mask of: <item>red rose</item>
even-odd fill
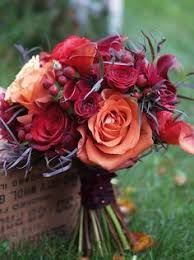
[[[82,37],[75,36],[73,35],[64,40],[55,46],[56,47],[52,50],[51,55],[52,59],[57,59],[60,63],[74,67],[81,74],[86,74],[89,70],[94,60],[94,58],[96,54],[96,44],[90,41],[89,39]]]
[[[71,121],[67,114],[62,111],[58,105],[51,105],[47,110],[42,112],[39,114],[35,115],[32,121],[31,133],[32,137],[32,147],[39,151],[46,151],[50,149],[50,148],[54,148],[55,150],[63,148],[65,150],[71,150],[76,147],[77,135],[74,129],[73,125],[73,121]]]
[[[108,65],[106,68],[106,72],[105,74],[108,84],[111,88],[115,88],[119,90],[119,91],[126,92],[130,87],[134,86],[137,80],[139,73],[135,68],[128,66],[122,65],[118,65],[114,64],[112,65]]]
[[[17,110],[12,109],[13,105],[12,107],[7,101],[5,101],[5,90],[0,88],[0,116],[5,123],[6,123],[11,119],[13,115],[16,111]],[[3,136],[3,138],[11,142],[13,141],[13,139],[10,135],[9,133],[3,125],[1,121],[0,124],[0,140]],[[9,124],[9,127],[14,128],[12,129],[13,131],[15,135],[15,130],[17,126],[17,122],[16,120],[12,120],[11,124]]]
[[[88,119],[92,116],[98,111],[99,107],[99,102],[101,99],[100,95],[96,92],[91,93],[90,95],[85,98],[87,92],[79,96],[79,97],[74,104],[74,110],[76,114],[77,114],[80,119],[79,121],[83,122],[84,121]]]

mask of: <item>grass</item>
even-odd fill
[[[144,232],[152,235],[157,242],[155,248],[143,254],[138,255],[137,259],[154,260],[190,260],[194,259],[194,234],[193,230],[194,222],[194,193],[193,156],[187,154],[172,146],[168,151],[164,151],[157,154],[152,154],[144,160],[144,162],[137,165],[131,170],[122,172],[119,177],[122,190],[131,185],[137,191],[131,195],[138,208],[137,212],[131,220],[129,225],[131,229]],[[140,30],[156,32],[162,32],[168,40],[163,51],[176,54],[187,70],[194,70],[194,47],[193,43],[194,29],[193,25],[194,21],[193,15],[194,3],[192,0],[178,1],[171,1],[167,0],[131,1],[126,0],[124,32],[130,35],[132,39],[139,39]],[[67,253],[67,246],[57,239],[52,241],[45,239],[36,247],[28,246],[18,248],[8,255],[4,255],[5,259],[22,260],[39,260],[50,259],[48,260],[63,259],[68,260]],[[0,83],[7,84],[15,72],[16,68],[13,51],[7,51],[5,62],[1,63],[0,68],[3,72],[0,76]],[[191,102],[183,102],[181,108],[187,112],[189,117],[188,120],[194,123],[194,104]],[[174,176],[184,174],[187,178],[187,184],[183,186],[179,187],[175,185]],[[193,91],[182,91],[188,95],[194,96]],[[6,244],[1,251],[7,251]],[[10,70],[9,68],[12,59],[14,60]],[[132,259],[129,255],[126,259]],[[73,259],[73,255],[69,259]]]

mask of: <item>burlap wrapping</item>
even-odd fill
[[[69,235],[75,226],[79,208],[80,200],[79,192],[80,187],[77,175],[73,171],[49,178],[44,178],[40,173],[42,170],[42,166],[38,163],[30,173],[27,179],[24,178],[24,173],[21,171],[15,171],[7,176],[0,173],[0,240],[9,239],[13,244],[17,244],[19,241],[30,240],[36,240],[43,234],[61,233],[62,234]]]

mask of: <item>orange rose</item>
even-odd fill
[[[131,98],[111,90],[104,90],[102,93],[102,97],[104,101],[102,101],[101,108],[98,113],[91,117],[88,122],[88,128],[81,126],[78,129],[82,137],[79,142],[77,155],[81,161],[91,165],[98,165],[110,171],[114,171],[132,165],[133,159],[135,159],[153,144],[152,137],[152,132],[144,113],[141,121],[139,117],[139,110],[137,102]]]
[[[48,103],[51,99],[51,97],[48,91],[43,87],[42,82],[43,77],[51,70],[51,63],[47,63],[42,68],[40,65],[39,56],[35,56],[37,57],[34,57],[25,64],[21,70],[17,75],[16,78],[8,88],[6,92],[5,99],[5,100],[10,101],[13,103],[18,103],[26,107],[31,112],[36,112],[38,108],[39,107],[46,103]]]

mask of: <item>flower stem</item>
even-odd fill
[[[106,242],[108,253],[111,253],[111,243],[110,232],[109,230],[107,221],[105,215],[105,213],[102,209],[100,213],[101,214],[99,214],[101,218],[101,223],[103,227],[102,229],[103,229],[104,234]]]
[[[95,215],[93,211],[94,210],[90,210],[90,214],[94,230],[94,232],[96,240],[101,256],[103,256],[103,250],[100,237],[97,224],[96,222]]]
[[[78,253],[81,254],[83,253],[83,224],[84,210],[85,209],[81,208],[80,213],[80,220],[79,235],[78,249]]]
[[[118,233],[120,239],[123,245],[124,250],[130,250],[129,242],[128,241],[126,237],[118,220],[116,215],[115,215],[114,211],[110,205],[108,205],[107,207],[106,205],[106,210],[110,217]]]

